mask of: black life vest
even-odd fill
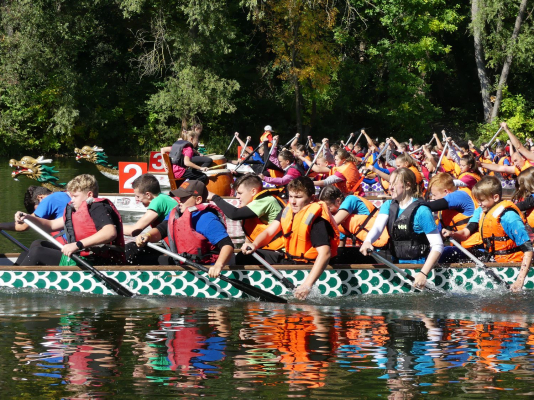
[[[169,155],[171,162],[173,165],[177,165],[183,168],[185,168],[183,156],[183,152],[182,154],[184,148],[189,147],[193,148],[193,145],[189,142],[185,140],[178,140],[172,145],[171,150]]]
[[[430,249],[430,245],[425,233],[418,234],[414,232],[414,220],[417,209],[424,204],[423,201],[418,199],[409,205],[397,219],[397,215],[399,208],[399,204],[397,200],[392,200],[389,212],[389,217],[387,226],[390,237],[390,250],[393,256],[402,260],[417,260],[426,257],[429,253]]]

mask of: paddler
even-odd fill
[[[206,203],[208,195],[208,191],[204,183],[196,180],[191,180],[183,183],[178,189],[171,191],[171,195],[179,199],[179,204],[171,212],[168,219],[149,231],[136,237],[136,242],[139,247],[145,246],[147,242],[155,243],[168,237],[171,250],[175,253],[184,254],[192,261],[202,264],[210,265],[208,275],[213,278],[218,277],[224,265],[233,264],[233,256],[234,246],[227,232],[223,213],[215,206]],[[159,256],[160,265],[173,265],[175,260],[168,256]]]
[[[313,264],[312,268],[302,284],[294,290],[294,295],[299,299],[305,299],[309,294],[311,289],[326,267],[331,257],[336,256],[339,243],[339,232],[336,223],[324,202],[314,202],[315,188],[312,180],[307,177],[299,177],[289,183],[287,187],[289,196],[288,205],[267,228],[250,244],[245,244],[242,249],[243,254],[250,254],[256,251],[270,263],[279,264]],[[285,243],[285,255],[279,252],[261,249],[272,241],[282,232]]]
[[[521,262],[521,268],[515,282],[509,287],[513,291],[521,290],[529,270],[533,255],[532,244],[525,226],[526,220],[517,206],[510,201],[502,199],[502,186],[500,180],[494,176],[484,176],[473,188],[473,195],[480,206],[475,212],[469,221],[468,225],[457,234],[461,240],[465,240],[476,231],[480,233],[487,255],[487,260],[493,260],[497,262]]]
[[[459,237],[456,237],[457,233],[467,226],[470,219],[478,206],[475,202],[470,189],[466,187],[457,187],[452,176],[446,173],[439,173],[430,180],[428,187],[433,201],[426,203],[432,211],[438,213],[438,222],[443,236],[452,238],[458,240],[463,240]],[[439,262],[448,263],[460,262],[467,259],[463,252],[454,246],[445,247]],[[478,257],[483,248],[482,241],[479,234],[476,233],[469,238],[461,242],[462,246]]]
[[[123,225],[123,231],[125,236],[136,236],[149,226],[153,228],[163,221],[178,204],[176,200],[170,196],[162,194],[159,182],[154,175],[148,173],[138,176],[132,183],[136,202],[140,202],[147,209],[145,213],[135,224],[129,225]],[[134,242],[126,244],[126,258],[128,263],[139,265],[152,265],[157,263],[158,258],[161,253],[149,248],[140,249]]]
[[[63,191],[53,192],[42,186],[32,186],[34,185],[28,187],[24,197],[24,205],[28,214],[41,218],[49,220],[53,220],[62,217],[67,204],[71,201],[71,199],[68,193]],[[23,222],[22,224],[15,222],[6,222],[4,223],[0,223],[0,229],[19,232],[28,230],[29,226]],[[53,234],[61,243],[65,243],[64,237],[60,234]]]
[[[270,223],[274,221],[279,214],[286,205],[284,201],[280,198],[280,189],[263,189],[262,184],[262,180],[255,174],[249,173],[237,179],[234,184],[236,196],[240,201],[239,207],[235,207],[216,194],[209,193],[208,199],[214,203],[222,210],[226,217],[234,220],[238,220],[242,222],[242,227],[246,237],[246,243],[252,243],[256,238],[260,234],[265,230]],[[284,246],[284,241],[281,234],[263,248],[270,250],[281,250]],[[241,253],[236,256],[236,263],[240,265],[245,264],[255,263],[254,258],[246,256],[246,261]]]
[[[62,266],[77,265],[69,257],[72,253],[77,253],[95,265],[125,264],[124,241],[121,217],[113,204],[107,199],[98,197],[99,192],[98,183],[93,175],[84,174],[76,177],[66,185],[72,201],[67,205],[63,217],[53,220],[48,220],[40,218],[21,212],[15,214],[16,223],[23,223],[26,218],[48,232],[65,229],[68,243],[60,250],[54,245],[46,241],[37,240],[32,243],[29,252],[21,254],[15,265],[56,265]]]
[[[362,245],[360,251],[366,255],[375,248],[372,244],[377,240],[387,226],[390,239],[389,246],[394,262],[403,263],[423,264],[421,270],[415,277],[415,287],[423,287],[431,270],[438,260],[443,250],[443,242],[431,211],[420,198],[419,186],[416,182],[415,174],[409,168],[399,168],[391,174],[390,189],[392,200],[385,201],[380,208],[379,214],[372,228]]]
[[[185,140],[181,139],[175,142],[172,146],[160,148],[162,154],[168,153],[173,167],[175,178],[180,178],[196,180],[207,182],[208,178],[204,172],[208,170],[208,168],[212,162],[212,159],[208,157],[194,155],[194,148],[198,141],[197,135],[192,131],[185,132]]]

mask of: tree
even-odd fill
[[[475,58],[481,90],[485,123],[491,123],[497,118],[503,97],[503,93],[506,88],[514,57],[519,56],[520,62],[524,60],[524,54],[533,50],[532,31],[532,25],[524,26],[528,0],[513,1],[495,0],[471,0],[471,10],[472,28],[475,50]],[[488,69],[498,75],[498,81],[492,84],[488,74]]]

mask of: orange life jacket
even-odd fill
[[[464,229],[467,225],[471,217],[469,217],[455,210],[447,209],[438,212],[438,219],[441,224],[442,228],[446,229],[450,231],[458,231]],[[465,248],[470,248],[476,246],[482,245],[482,240],[479,232],[477,232],[472,235],[466,240],[460,243]],[[472,194],[470,189],[463,187],[456,189],[468,193],[476,206],[475,200],[473,199]]]
[[[503,179],[507,180],[511,179],[511,175],[503,172],[500,172],[490,171],[489,175],[491,176],[495,176],[499,177],[499,174]],[[512,165],[510,157],[506,156],[504,156],[499,158],[498,162],[496,163],[497,165],[504,166],[504,161],[508,160],[510,166]],[[489,161],[487,161],[491,163],[493,162]]]
[[[356,166],[353,162],[347,161],[344,164],[338,167],[334,167],[330,172],[330,175],[333,175],[337,172],[341,173],[346,179],[345,181],[334,183],[334,186],[338,187],[344,194],[351,194],[355,192],[359,193],[362,180],[363,180]]]
[[[264,131],[260,138],[260,142],[262,143],[266,140],[268,140],[268,147],[271,147],[272,145],[273,138],[272,137],[272,133],[269,131]]]
[[[523,171],[533,166],[529,161],[525,160],[525,162],[523,166],[519,169],[520,168],[515,167],[515,175],[518,175]]]
[[[374,223],[378,215],[378,209],[373,204],[363,197],[355,196],[365,204],[370,213],[369,215],[352,214],[345,219],[342,223],[338,225],[339,231],[347,236],[351,236],[359,242],[358,244],[360,247]],[[385,228],[380,236],[373,244],[374,247],[384,247],[388,244],[389,236]]]
[[[267,221],[263,222],[261,218],[256,216],[257,217],[244,219],[242,222],[242,227],[245,234],[249,241],[253,242],[259,234],[263,232],[268,226]],[[275,198],[281,206],[282,210],[287,204],[279,197],[280,189],[267,189],[259,192],[252,199],[252,201],[269,196],[271,196]],[[280,234],[276,235],[270,243],[261,249],[274,250],[279,250],[283,248],[285,241],[281,232]]]
[[[312,245],[310,238],[311,227],[316,218],[321,217],[327,221],[331,226],[335,235],[330,239],[331,257],[337,256],[337,250],[339,243],[339,231],[337,225],[328,208],[324,202],[320,201],[311,203],[303,208],[295,215],[289,205],[284,209],[281,220],[281,226],[285,241],[285,247],[286,255],[290,258],[297,261],[313,261],[317,258],[318,252]]]
[[[505,232],[500,222],[502,215],[509,210],[518,214],[524,223],[526,223],[524,216],[515,204],[507,200],[503,200],[496,204],[486,213],[481,214],[479,225],[479,231],[484,245],[489,254],[494,256],[497,262],[521,262],[524,254],[513,240]]]
[[[451,174],[453,177],[457,177],[459,172],[459,166],[451,160],[446,156],[443,156],[441,166],[444,172]],[[457,174],[456,167],[458,167],[458,172]]]

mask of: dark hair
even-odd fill
[[[343,202],[344,198],[344,195],[339,188],[333,185],[329,185],[324,187],[321,191],[319,195],[319,200],[324,201],[330,203],[334,203],[336,199],[341,199]]]
[[[287,191],[290,192],[290,191],[297,192],[302,192],[306,194],[310,197],[315,194],[315,187],[313,181],[308,177],[301,176],[289,182],[287,186]]]
[[[278,156],[282,157],[284,160],[289,161],[292,163],[295,161],[295,158],[292,152],[288,150],[282,150],[279,154]]]
[[[137,190],[142,193],[148,192],[157,195],[161,193],[161,190],[159,182],[155,176],[151,174],[146,173],[146,174],[141,175],[135,179],[132,183],[132,188]]]
[[[473,154],[469,153],[461,157],[460,161],[465,161],[470,172],[480,176],[479,172],[477,170],[476,165],[476,160]]]
[[[308,154],[308,153],[306,145],[302,144],[301,144],[296,147],[296,150],[303,151],[307,156]]]
[[[473,196],[477,201],[485,199],[491,197],[496,194],[502,199],[502,186],[501,182],[497,177],[493,176],[486,175],[478,182],[473,186],[472,192]]]
[[[242,185],[249,189],[257,188],[261,191],[263,184],[261,178],[253,173],[248,173],[238,178],[233,185],[234,188],[237,189]]]
[[[469,146],[467,141],[463,140],[458,140],[456,143],[459,148],[466,149],[469,151]]]
[[[34,185],[28,187],[24,197],[24,205],[26,209],[28,214],[33,214],[35,210],[35,206],[39,204],[38,196],[43,195],[48,195],[52,193],[52,191],[44,187],[40,186],[32,186]]]

